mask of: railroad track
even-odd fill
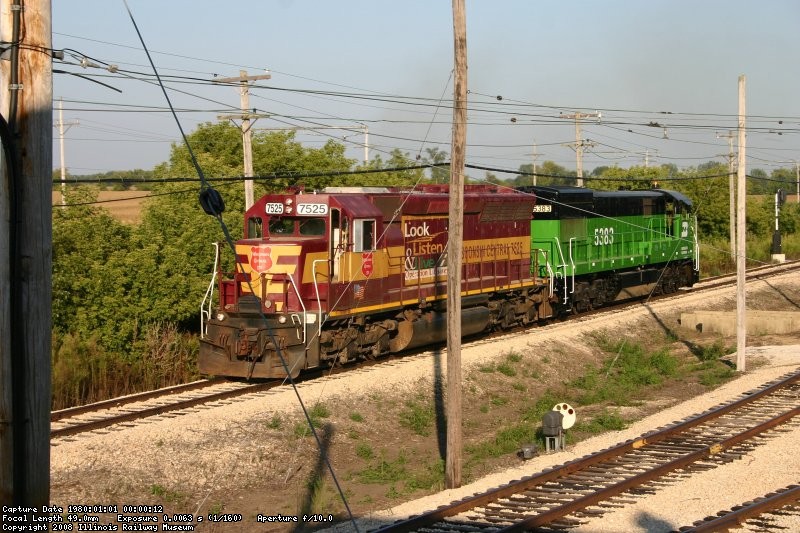
[[[761,279],[768,276],[781,274],[795,271],[800,269],[800,261],[788,261],[781,264],[771,264],[748,268],[746,273],[746,277],[748,281]],[[705,278],[697,284],[699,290],[716,287],[735,284],[737,280],[737,275],[733,273]],[[687,290],[691,291],[696,290],[693,288]]]
[[[51,441],[57,444],[58,439],[113,426],[138,421],[147,418],[170,413],[175,417],[182,411],[189,412],[194,408],[287,386],[285,382],[276,380],[252,382],[228,381],[218,377],[131,395],[52,412],[51,417]],[[340,377],[353,367],[329,369],[320,369],[304,373],[300,378],[295,379],[296,384],[318,378],[323,375]],[[396,357],[375,361],[366,361],[356,367],[362,368],[393,361]]]
[[[573,527],[631,501],[632,497],[654,492],[659,484],[670,483],[678,477],[713,468],[739,458],[788,425],[800,423],[795,417],[800,413],[800,370],[745,396],[738,400],[715,408],[679,423],[543,472],[464,499],[412,518],[382,527],[380,533],[423,531],[427,533],[461,531],[477,532],[482,531],[504,532],[523,531],[538,528],[561,529]]]
[[[189,383],[52,412],[51,417],[51,439],[58,439],[119,424],[131,422],[149,417],[175,412],[280,386],[281,382],[276,381],[256,383],[234,382],[211,379]],[[304,374],[302,380],[312,379],[324,374],[329,375],[378,364],[388,363],[414,354],[408,354],[401,356],[393,356],[374,361],[367,361],[341,368],[322,370]],[[769,265],[748,270],[748,279],[753,280],[776,273],[800,269],[800,261],[781,265]],[[701,288],[687,290],[687,294],[696,290],[708,290],[735,283],[735,276],[725,275],[705,280]],[[603,308],[569,318],[587,319],[595,314],[607,312],[617,312],[638,304],[639,300]],[[528,330],[514,332],[504,331],[488,335],[488,341],[510,334],[526,334]],[[486,342],[487,337],[470,341],[479,343]],[[423,353],[431,349],[428,347],[413,353]],[[665,299],[676,295],[664,295]]]
[[[800,516],[800,486],[793,485],[766,495],[753,501],[745,503],[730,510],[721,512],[717,516],[707,518],[689,527],[683,527],[678,530],[682,533],[708,533],[726,531],[732,528],[744,527],[748,530],[769,531],[773,527],[771,515],[789,515]],[[775,525],[775,530],[785,530],[781,525]],[[753,525],[753,529],[747,527]]]
[[[266,383],[249,383],[220,380],[201,380],[191,383],[128,396],[58,411],[51,412],[51,440],[65,437],[171,412],[178,411],[217,401],[221,401],[251,393],[262,391],[280,385],[280,382]]]

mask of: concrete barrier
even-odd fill
[[[782,334],[800,332],[800,312],[776,311],[764,311],[746,310],[747,332],[751,335],[774,334]],[[680,323],[683,327],[694,329],[704,333],[717,333],[728,336],[736,334],[736,313],[719,311],[698,311],[681,314]]]

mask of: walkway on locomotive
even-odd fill
[[[448,198],[446,190],[439,186],[424,186],[413,192],[375,188],[364,189],[362,193],[354,193],[352,188],[327,189],[321,194],[270,194],[257,201],[246,214],[246,236],[235,246],[240,260],[238,282],[239,294],[244,295],[252,290],[262,303],[264,312],[318,314],[320,320],[376,310],[384,311],[446,298]],[[467,188],[465,195],[465,215],[463,293],[469,295],[532,285],[530,238],[530,215],[534,202],[533,197],[476,186]]]

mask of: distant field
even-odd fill
[[[111,215],[120,221],[127,224],[137,224],[141,219],[141,211],[143,200],[151,193],[148,191],[100,191],[98,198],[99,202],[105,202],[96,205],[109,211]],[[52,197],[54,206],[60,205],[61,199],[60,192],[54,190]]]

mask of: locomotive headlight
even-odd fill
[[[285,211],[287,214],[291,214],[292,212],[292,207],[290,206],[286,206]]]
[[[221,312],[218,312],[215,317],[219,322],[223,321],[227,318],[225,314]]]
[[[281,324],[283,324],[287,322],[287,317],[284,315],[282,315],[278,317],[278,322]]]
[[[289,198],[285,200],[285,204],[287,205],[291,205],[293,203],[293,199]]]

